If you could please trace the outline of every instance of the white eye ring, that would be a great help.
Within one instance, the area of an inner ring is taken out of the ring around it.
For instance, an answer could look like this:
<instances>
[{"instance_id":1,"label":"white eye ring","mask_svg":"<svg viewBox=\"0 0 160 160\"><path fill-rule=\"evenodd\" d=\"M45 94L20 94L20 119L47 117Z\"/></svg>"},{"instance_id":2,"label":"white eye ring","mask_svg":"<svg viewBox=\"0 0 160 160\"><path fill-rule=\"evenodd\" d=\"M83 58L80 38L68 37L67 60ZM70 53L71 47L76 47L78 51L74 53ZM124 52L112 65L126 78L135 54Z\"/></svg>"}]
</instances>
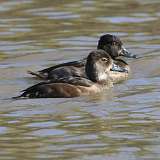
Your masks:
<instances>
[{"instance_id":1,"label":"white eye ring","mask_svg":"<svg viewBox=\"0 0 160 160\"><path fill-rule=\"evenodd\" d=\"M103 57L101 60L104 61L108 62L108 59Z\"/></svg>"}]
</instances>

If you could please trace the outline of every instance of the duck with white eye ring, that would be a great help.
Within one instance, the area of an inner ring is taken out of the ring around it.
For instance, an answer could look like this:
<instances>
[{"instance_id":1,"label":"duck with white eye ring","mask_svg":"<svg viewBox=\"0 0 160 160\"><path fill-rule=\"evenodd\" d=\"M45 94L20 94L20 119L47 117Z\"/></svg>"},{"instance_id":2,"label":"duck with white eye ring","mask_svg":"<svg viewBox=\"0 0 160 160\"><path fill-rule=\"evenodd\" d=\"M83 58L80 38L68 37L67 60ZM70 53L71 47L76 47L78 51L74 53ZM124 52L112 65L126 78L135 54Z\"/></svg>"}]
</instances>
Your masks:
<instances>
[{"instance_id":1,"label":"duck with white eye ring","mask_svg":"<svg viewBox=\"0 0 160 160\"><path fill-rule=\"evenodd\" d=\"M113 61L113 67L115 64L115 67L120 68L124 68L125 72L118 70L116 71L118 72L112 72L112 68L110 74L113 82L115 83L119 83L118 82L126 79L127 78L130 71L130 68L128 64L123 60L118 57L122 56L130 58L137 58L136 55L132 55L130 52L125 49L121 40L116 36L110 34L106 34L102 36L101 36L98 42L97 49L100 49L106 51L111 57ZM84 59L76 61L73 61L56 65L42 70L36 72L30 71L27 72L41 79L46 80L51 80L55 81L61 78L63 78L73 76L77 76L86 78L87 76L85 70L85 66L87 59L88 58L84 58Z\"/></svg>"},{"instance_id":2,"label":"duck with white eye ring","mask_svg":"<svg viewBox=\"0 0 160 160\"><path fill-rule=\"evenodd\" d=\"M56 81L42 82L28 88L24 90L22 94L15 98L68 98L86 95L90 95L94 93L98 93L112 86L112 82L110 80L110 71L112 68L112 72L117 71L113 66L113 61L111 57L108 53L103 50L95 50L90 53L87 58L85 66L85 71L86 77L73 76L69 76L61 78Z\"/></svg>"}]
</instances>

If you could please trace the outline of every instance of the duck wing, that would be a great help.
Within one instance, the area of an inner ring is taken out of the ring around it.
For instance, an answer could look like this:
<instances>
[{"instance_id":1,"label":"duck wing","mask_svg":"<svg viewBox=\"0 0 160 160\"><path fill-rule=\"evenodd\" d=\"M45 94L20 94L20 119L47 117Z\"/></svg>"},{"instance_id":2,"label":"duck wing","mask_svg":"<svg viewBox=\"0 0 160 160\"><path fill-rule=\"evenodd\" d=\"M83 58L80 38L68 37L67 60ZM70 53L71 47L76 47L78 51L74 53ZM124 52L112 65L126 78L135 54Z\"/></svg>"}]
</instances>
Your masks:
<instances>
[{"instance_id":1,"label":"duck wing","mask_svg":"<svg viewBox=\"0 0 160 160\"><path fill-rule=\"evenodd\" d=\"M49 77L49 73L53 71L58 68L63 67L67 67L72 66L78 68L85 66L86 62L86 58L83 59L79 61L73 61L60 64L47 68L36 72L30 71L28 71L28 73L37 77L41 79L47 79Z\"/></svg>"},{"instance_id":2,"label":"duck wing","mask_svg":"<svg viewBox=\"0 0 160 160\"><path fill-rule=\"evenodd\" d=\"M89 87L94 83L88 79L79 77L70 77L68 78L64 78L60 79L57 81L53 81L41 82L26 89L21 92L23 92L20 96L14 97L13 97L14 99L25 98L51 98L74 97L79 96L81 91L79 89L80 86Z\"/></svg>"}]
</instances>

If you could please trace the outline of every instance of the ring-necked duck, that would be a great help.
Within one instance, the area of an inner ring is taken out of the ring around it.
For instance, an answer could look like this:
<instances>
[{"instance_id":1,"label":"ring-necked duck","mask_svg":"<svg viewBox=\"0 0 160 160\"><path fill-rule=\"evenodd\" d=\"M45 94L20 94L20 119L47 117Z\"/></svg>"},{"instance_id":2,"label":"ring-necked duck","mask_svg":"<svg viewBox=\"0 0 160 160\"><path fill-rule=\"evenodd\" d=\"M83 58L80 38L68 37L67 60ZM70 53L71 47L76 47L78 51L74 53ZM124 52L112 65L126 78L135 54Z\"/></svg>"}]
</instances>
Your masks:
<instances>
[{"instance_id":1,"label":"ring-necked duck","mask_svg":"<svg viewBox=\"0 0 160 160\"><path fill-rule=\"evenodd\" d=\"M85 70L86 58L83 59L78 61L74 61L57 65L35 72L29 71L27 72L29 73L44 80L57 80L63 77L72 76L86 77ZM125 69L129 72L129 67L127 63L121 59L119 59L116 57L122 56L130 58L136 58L136 55L133 55L130 53L124 48L122 43L120 39L116 36L110 34L106 34L102 36L101 36L98 42L98 44L97 49L101 49L107 52L111 57L114 61L113 63L118 66ZM128 75L128 73L124 72L118 72L120 71L114 72L111 71L112 79L115 83L122 80L126 79L126 78Z\"/></svg>"},{"instance_id":2,"label":"ring-necked duck","mask_svg":"<svg viewBox=\"0 0 160 160\"><path fill-rule=\"evenodd\" d=\"M87 95L99 92L109 87L112 83L110 80L110 70L112 70L112 72L116 71L116 67L113 67L113 61L109 54L107 53L103 50L95 50L97 51L92 51L88 56L86 62L84 72L85 70L86 78L77 76L70 76L62 77L59 79L53 82L42 82L28 88L23 91L23 92L18 98L22 97L33 98L55 98L74 97L83 95ZM120 69L119 67L118 70ZM123 67L122 70L123 72Z\"/></svg>"}]
</instances>

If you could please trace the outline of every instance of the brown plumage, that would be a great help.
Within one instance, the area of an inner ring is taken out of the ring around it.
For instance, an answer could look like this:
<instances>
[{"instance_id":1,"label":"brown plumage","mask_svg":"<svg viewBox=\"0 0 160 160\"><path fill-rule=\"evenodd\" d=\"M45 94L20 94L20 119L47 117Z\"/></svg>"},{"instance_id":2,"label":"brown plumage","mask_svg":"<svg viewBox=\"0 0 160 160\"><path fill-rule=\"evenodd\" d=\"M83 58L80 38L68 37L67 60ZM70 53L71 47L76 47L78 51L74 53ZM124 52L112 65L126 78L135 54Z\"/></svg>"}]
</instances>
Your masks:
<instances>
[{"instance_id":1,"label":"brown plumage","mask_svg":"<svg viewBox=\"0 0 160 160\"><path fill-rule=\"evenodd\" d=\"M24 97L31 98L64 98L75 97L83 95L87 95L95 93L100 92L105 89L108 88L111 83L110 81L110 77L109 72L112 67L113 61L110 56L109 54L102 50L95 50L97 51L92 51L87 58L87 61L85 66L86 78L73 76L69 76L64 78L61 78L58 80L50 82L42 82L33 86L30 87L24 90L22 94L16 98Z\"/></svg>"},{"instance_id":2,"label":"brown plumage","mask_svg":"<svg viewBox=\"0 0 160 160\"><path fill-rule=\"evenodd\" d=\"M30 71L27 72L41 79L46 80L51 80L55 81L61 78L69 76L74 76L87 77L86 74L85 70L86 58L83 59L78 61L74 61L56 65L52 67L47 68L36 72ZM101 36L98 42L97 49L100 49L106 51L111 57L114 61L113 63L120 66L129 71L129 67L127 63L124 61L117 60L117 57L122 56L128 57L131 58L136 58L136 56L130 53L124 48L122 43L120 39L116 36L108 34L104 34L106 35ZM118 82L120 78L121 81L122 80L128 75L124 71L124 75L121 71L121 73L112 72L113 77L112 78L114 82ZM122 75L118 79L115 77L118 77L118 75Z\"/></svg>"}]
</instances>

